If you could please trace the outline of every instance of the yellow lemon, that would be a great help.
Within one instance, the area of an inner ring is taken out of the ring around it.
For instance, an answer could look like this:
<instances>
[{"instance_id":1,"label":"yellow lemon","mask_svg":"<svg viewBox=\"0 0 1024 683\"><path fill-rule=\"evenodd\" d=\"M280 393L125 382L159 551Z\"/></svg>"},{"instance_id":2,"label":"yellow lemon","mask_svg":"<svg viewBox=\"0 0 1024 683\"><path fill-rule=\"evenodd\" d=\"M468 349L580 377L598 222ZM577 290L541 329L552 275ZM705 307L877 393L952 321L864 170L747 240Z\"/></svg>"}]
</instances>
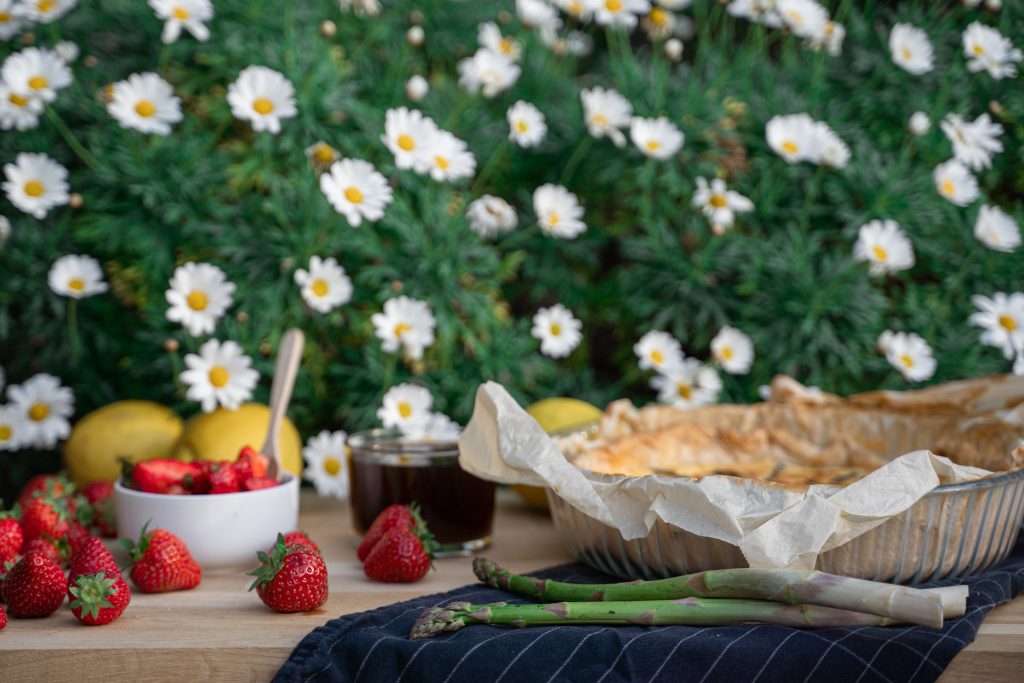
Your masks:
<instances>
[{"instance_id":1,"label":"yellow lemon","mask_svg":"<svg viewBox=\"0 0 1024 683\"><path fill-rule=\"evenodd\" d=\"M63 449L65 465L74 483L80 487L93 482L113 482L121 475L121 460L135 462L148 459L169 457L183 429L182 421L171 409L153 402L137 400L126 400L113 403L93 411L78 421Z\"/></svg>"},{"instance_id":2,"label":"yellow lemon","mask_svg":"<svg viewBox=\"0 0 1024 683\"><path fill-rule=\"evenodd\" d=\"M599 408L578 399L558 397L541 400L527 407L527 411L541 426L548 433L560 432L587 425L599 419L603 413ZM530 506L540 509L548 509L544 488L521 485L513 485L509 487L514 491Z\"/></svg>"},{"instance_id":3,"label":"yellow lemon","mask_svg":"<svg viewBox=\"0 0 1024 683\"><path fill-rule=\"evenodd\" d=\"M247 445L260 450L264 441L270 418L269 408L263 404L246 403L234 411L221 408L209 413L197 414L186 422L184 432L174 449L174 457L185 461L202 460L235 460L241 448ZM281 460L285 469L297 475L302 471L301 438L293 423L285 417L281 427L279 441Z\"/></svg>"}]
</instances>

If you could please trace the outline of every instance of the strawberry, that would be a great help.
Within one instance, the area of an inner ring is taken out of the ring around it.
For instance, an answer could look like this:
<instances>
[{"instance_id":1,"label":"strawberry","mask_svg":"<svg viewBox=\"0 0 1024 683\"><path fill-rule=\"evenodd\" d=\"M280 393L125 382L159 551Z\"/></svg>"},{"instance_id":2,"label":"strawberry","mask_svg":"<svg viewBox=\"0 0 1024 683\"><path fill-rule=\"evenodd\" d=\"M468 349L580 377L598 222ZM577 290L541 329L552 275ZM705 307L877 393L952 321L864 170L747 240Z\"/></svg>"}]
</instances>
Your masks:
<instances>
[{"instance_id":1,"label":"strawberry","mask_svg":"<svg viewBox=\"0 0 1024 683\"><path fill-rule=\"evenodd\" d=\"M15 558L6 561L0 564L0 603L6 603L5 592L4 594L6 578L11 569L14 567L21 558L20 555Z\"/></svg>"},{"instance_id":2,"label":"strawberry","mask_svg":"<svg viewBox=\"0 0 1024 683\"><path fill-rule=\"evenodd\" d=\"M79 575L108 570L119 572L118 568L113 556L101 539L91 536L82 542L71 558L71 562L69 574L69 579L72 580Z\"/></svg>"},{"instance_id":3,"label":"strawberry","mask_svg":"<svg viewBox=\"0 0 1024 683\"><path fill-rule=\"evenodd\" d=\"M26 554L30 552L37 552L44 555L53 562L59 565L63 565L63 555L59 547L52 542L48 537L41 537L26 541L23 547L23 552Z\"/></svg>"},{"instance_id":4,"label":"strawberry","mask_svg":"<svg viewBox=\"0 0 1024 683\"><path fill-rule=\"evenodd\" d=\"M424 577L431 566L433 543L432 537L423 530L418 534L413 527L396 526L387 531L370 552L364 563L364 572L366 576L377 581L407 583L418 581Z\"/></svg>"},{"instance_id":5,"label":"strawberry","mask_svg":"<svg viewBox=\"0 0 1024 683\"><path fill-rule=\"evenodd\" d=\"M72 521L69 526L69 531L65 538L66 539L70 556L74 555L83 542L92 537L88 529L76 521Z\"/></svg>"},{"instance_id":6,"label":"strawberry","mask_svg":"<svg viewBox=\"0 0 1024 683\"><path fill-rule=\"evenodd\" d=\"M7 560L14 558L20 551L24 542L24 535L20 524L14 519L10 517L0 517L0 567Z\"/></svg>"},{"instance_id":7,"label":"strawberry","mask_svg":"<svg viewBox=\"0 0 1024 683\"><path fill-rule=\"evenodd\" d=\"M266 477L250 477L244 480L243 489L247 491L257 490L275 487L279 484L276 480Z\"/></svg>"},{"instance_id":8,"label":"strawberry","mask_svg":"<svg viewBox=\"0 0 1024 683\"><path fill-rule=\"evenodd\" d=\"M249 590L256 589L261 600L273 610L286 613L310 611L324 605L328 596L328 575L325 563L319 553L300 545L287 546L283 535L278 533L277 542L270 553L257 552L261 566L247 573L256 578Z\"/></svg>"},{"instance_id":9,"label":"strawberry","mask_svg":"<svg viewBox=\"0 0 1024 683\"><path fill-rule=\"evenodd\" d=\"M78 575L68 587L69 605L74 616L84 625L102 625L110 623L118 619L128 606L131 598L130 588L116 569Z\"/></svg>"},{"instance_id":10,"label":"strawberry","mask_svg":"<svg viewBox=\"0 0 1024 683\"><path fill-rule=\"evenodd\" d=\"M134 487L143 492L163 494L178 494L187 492L185 481L186 477L194 474L197 468L194 464L166 458L153 459L141 461L134 464L125 463L125 471L129 481Z\"/></svg>"},{"instance_id":11,"label":"strawberry","mask_svg":"<svg viewBox=\"0 0 1024 683\"><path fill-rule=\"evenodd\" d=\"M108 482L94 482L85 486L81 491L82 494L90 505L94 505L102 501L112 498L114 488L112 483Z\"/></svg>"},{"instance_id":12,"label":"strawberry","mask_svg":"<svg viewBox=\"0 0 1024 683\"><path fill-rule=\"evenodd\" d=\"M4 587L4 592L10 614L15 617L23 618L46 617L54 613L63 603L67 590L67 584L61 567L41 553L32 551L28 553L8 572Z\"/></svg>"},{"instance_id":13,"label":"strawberry","mask_svg":"<svg viewBox=\"0 0 1024 683\"><path fill-rule=\"evenodd\" d=\"M1 605L0 608L0 631L6 626L7 622L7 614Z\"/></svg>"},{"instance_id":14,"label":"strawberry","mask_svg":"<svg viewBox=\"0 0 1024 683\"><path fill-rule=\"evenodd\" d=\"M144 527L138 545L126 540L122 542L132 558L130 576L132 581L141 592L148 593L194 589L201 581L201 569L190 553L185 543L171 532L160 529L148 533Z\"/></svg>"},{"instance_id":15,"label":"strawberry","mask_svg":"<svg viewBox=\"0 0 1024 683\"><path fill-rule=\"evenodd\" d=\"M245 446L241 450L237 459L232 466L238 476L239 481L243 482L251 478L262 478L266 476L267 470L267 465L266 458L258 453L249 446Z\"/></svg>"},{"instance_id":16,"label":"strawberry","mask_svg":"<svg viewBox=\"0 0 1024 683\"><path fill-rule=\"evenodd\" d=\"M66 500L42 495L33 498L24 506L20 522L24 536L26 541L41 537L45 534L55 539L63 538L69 531L69 515Z\"/></svg>"},{"instance_id":17,"label":"strawberry","mask_svg":"<svg viewBox=\"0 0 1024 683\"><path fill-rule=\"evenodd\" d=\"M53 497L59 497L72 494L74 489L70 481L64 473L44 474L33 476L23 487L16 502L21 508L25 508L30 501L38 495L45 495Z\"/></svg>"},{"instance_id":18,"label":"strawberry","mask_svg":"<svg viewBox=\"0 0 1024 683\"><path fill-rule=\"evenodd\" d=\"M408 527L415 524L412 506L393 504L384 509L376 518L364 536L357 550L357 555L361 562L365 560L374 546L385 534L390 529L399 526Z\"/></svg>"},{"instance_id":19,"label":"strawberry","mask_svg":"<svg viewBox=\"0 0 1024 683\"><path fill-rule=\"evenodd\" d=\"M321 553L320 549L316 543L304 532L300 530L295 530L284 534L284 541L287 546L300 545L311 549L318 553Z\"/></svg>"},{"instance_id":20,"label":"strawberry","mask_svg":"<svg viewBox=\"0 0 1024 683\"><path fill-rule=\"evenodd\" d=\"M241 491L241 487L237 472L229 463L223 463L210 474L210 494L220 494L233 493Z\"/></svg>"}]
</instances>

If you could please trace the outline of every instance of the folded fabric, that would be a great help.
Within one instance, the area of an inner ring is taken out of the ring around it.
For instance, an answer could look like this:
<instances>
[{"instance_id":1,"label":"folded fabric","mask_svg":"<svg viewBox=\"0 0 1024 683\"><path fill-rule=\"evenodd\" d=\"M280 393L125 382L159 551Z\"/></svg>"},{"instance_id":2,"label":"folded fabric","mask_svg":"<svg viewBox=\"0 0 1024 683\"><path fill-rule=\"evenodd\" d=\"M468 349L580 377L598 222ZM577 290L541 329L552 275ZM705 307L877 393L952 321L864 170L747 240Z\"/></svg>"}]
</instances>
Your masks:
<instances>
[{"instance_id":1,"label":"folded fabric","mask_svg":"<svg viewBox=\"0 0 1024 683\"><path fill-rule=\"evenodd\" d=\"M801 630L765 625L722 627L638 627L563 626L520 629L479 625L426 640L408 640L409 629L424 609L466 599L474 603L526 601L483 585L472 585L332 620L303 639L274 679L279 682L470 681L474 683L506 681L680 681L684 682L737 681L923 682L936 680L957 653L973 641L983 618L992 608L1024 592L1024 536L1006 561L996 568L961 581L948 580L927 586L966 584L971 588L965 617L949 621L941 630L918 627L874 627ZM567 581L604 582L615 580L575 563L533 574Z\"/></svg>"}]
</instances>

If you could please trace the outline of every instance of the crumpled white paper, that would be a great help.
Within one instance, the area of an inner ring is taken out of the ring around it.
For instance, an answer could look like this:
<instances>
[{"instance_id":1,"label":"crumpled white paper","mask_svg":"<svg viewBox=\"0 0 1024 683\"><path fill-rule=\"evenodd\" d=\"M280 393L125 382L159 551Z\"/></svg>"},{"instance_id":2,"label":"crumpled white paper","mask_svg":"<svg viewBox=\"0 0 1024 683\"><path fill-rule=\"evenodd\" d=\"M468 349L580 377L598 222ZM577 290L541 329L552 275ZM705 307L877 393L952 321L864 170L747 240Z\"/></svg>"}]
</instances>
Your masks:
<instances>
[{"instance_id":1,"label":"crumpled white paper","mask_svg":"<svg viewBox=\"0 0 1024 683\"><path fill-rule=\"evenodd\" d=\"M758 481L715 475L697 479L656 476L633 477L609 476L585 472L575 467L534 419L525 412L499 383L487 382L478 389L472 418L459 440L461 468L479 477L502 483L547 486L578 510L618 530L626 540L646 537L657 518L695 534L715 538L738 546L751 567L812 569L818 555L851 540L906 510L940 483L970 482L992 474L984 469L959 465L923 449L902 455L847 487L810 486L805 492L765 486Z\"/></svg>"}]
</instances>

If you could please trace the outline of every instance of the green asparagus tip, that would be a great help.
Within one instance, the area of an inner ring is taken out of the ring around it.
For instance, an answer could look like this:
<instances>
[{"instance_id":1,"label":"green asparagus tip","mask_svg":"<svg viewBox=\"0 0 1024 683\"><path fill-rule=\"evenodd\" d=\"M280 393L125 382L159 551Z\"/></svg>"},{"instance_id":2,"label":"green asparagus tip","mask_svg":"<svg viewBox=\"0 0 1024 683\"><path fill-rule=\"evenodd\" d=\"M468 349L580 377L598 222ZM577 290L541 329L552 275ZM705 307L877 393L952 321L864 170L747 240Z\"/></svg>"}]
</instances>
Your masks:
<instances>
[{"instance_id":1,"label":"green asparagus tip","mask_svg":"<svg viewBox=\"0 0 1024 683\"><path fill-rule=\"evenodd\" d=\"M433 607L424 611L414 624L410 632L410 639L422 639L431 637L446 631L455 631L460 629L465 625L464 621L455 618L455 612L446 608Z\"/></svg>"}]
</instances>

